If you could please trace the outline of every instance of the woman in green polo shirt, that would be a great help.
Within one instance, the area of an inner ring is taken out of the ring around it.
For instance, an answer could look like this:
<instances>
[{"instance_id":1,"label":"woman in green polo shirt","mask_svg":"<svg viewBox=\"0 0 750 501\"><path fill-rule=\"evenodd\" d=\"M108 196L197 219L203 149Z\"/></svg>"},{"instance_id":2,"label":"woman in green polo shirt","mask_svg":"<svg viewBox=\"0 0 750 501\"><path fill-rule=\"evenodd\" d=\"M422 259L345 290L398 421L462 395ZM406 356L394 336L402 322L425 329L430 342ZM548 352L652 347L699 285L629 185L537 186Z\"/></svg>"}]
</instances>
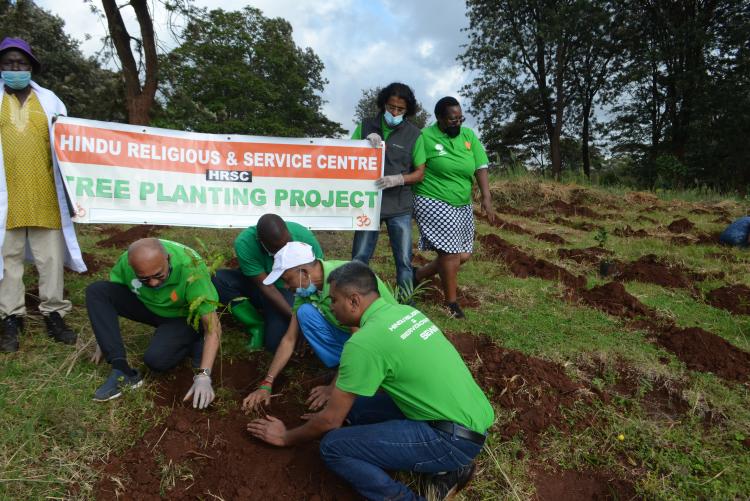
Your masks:
<instances>
[{"instance_id":1,"label":"woman in green polo shirt","mask_svg":"<svg viewBox=\"0 0 750 501\"><path fill-rule=\"evenodd\" d=\"M444 97L438 101L435 107L436 123L422 130L426 161L426 167L423 181L414 187L414 214L420 233L419 246L421 250L433 250L437 252L437 258L426 265L415 270L415 284L438 273L441 279L447 308L450 316L463 319L465 315L457 303L457 278L459 267L469 259L473 250L474 224L471 198L472 178L476 178L482 197L481 206L492 223L494 219L487 171L488 160L485 150L472 129L460 126L464 120L459 102L454 97Z\"/></svg>"}]
</instances>

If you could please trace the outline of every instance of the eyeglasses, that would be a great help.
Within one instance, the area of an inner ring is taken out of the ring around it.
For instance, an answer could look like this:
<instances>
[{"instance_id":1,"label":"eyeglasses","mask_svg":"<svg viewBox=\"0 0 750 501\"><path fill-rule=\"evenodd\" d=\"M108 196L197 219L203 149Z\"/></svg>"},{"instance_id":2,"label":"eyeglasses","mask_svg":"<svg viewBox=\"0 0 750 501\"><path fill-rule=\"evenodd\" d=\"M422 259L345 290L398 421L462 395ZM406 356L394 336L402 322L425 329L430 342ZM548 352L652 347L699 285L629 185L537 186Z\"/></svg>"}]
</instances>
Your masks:
<instances>
[{"instance_id":1,"label":"eyeglasses","mask_svg":"<svg viewBox=\"0 0 750 501\"><path fill-rule=\"evenodd\" d=\"M448 123L455 124L461 124L465 122L466 118L467 117L461 116L457 117L451 118L446 117L442 118Z\"/></svg>"},{"instance_id":2,"label":"eyeglasses","mask_svg":"<svg viewBox=\"0 0 750 501\"><path fill-rule=\"evenodd\" d=\"M395 106L389 104L385 104L385 109L393 114L402 114L406 112L407 108L403 107Z\"/></svg>"},{"instance_id":3,"label":"eyeglasses","mask_svg":"<svg viewBox=\"0 0 750 501\"><path fill-rule=\"evenodd\" d=\"M148 276L142 276L136 275L136 277L141 283L146 284L152 280L156 280L160 281L165 280L171 275L172 269L171 262L168 260L169 265L166 274L164 271Z\"/></svg>"}]
</instances>

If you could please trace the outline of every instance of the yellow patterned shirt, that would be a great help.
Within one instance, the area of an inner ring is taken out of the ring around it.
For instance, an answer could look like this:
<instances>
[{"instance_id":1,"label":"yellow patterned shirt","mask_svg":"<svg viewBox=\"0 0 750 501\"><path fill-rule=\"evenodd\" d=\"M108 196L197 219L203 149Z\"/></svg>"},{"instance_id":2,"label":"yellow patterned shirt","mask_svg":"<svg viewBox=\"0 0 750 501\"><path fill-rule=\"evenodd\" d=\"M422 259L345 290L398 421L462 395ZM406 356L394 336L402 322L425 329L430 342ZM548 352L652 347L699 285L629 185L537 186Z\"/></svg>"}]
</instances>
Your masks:
<instances>
[{"instance_id":1,"label":"yellow patterned shirt","mask_svg":"<svg viewBox=\"0 0 750 501\"><path fill-rule=\"evenodd\" d=\"M5 92L0 109L0 140L2 144L3 159L8 195L8 208L6 229L10 229L29 226L56 229L61 228L61 220L52 167L47 117L35 93L32 91L22 106L16 96Z\"/></svg>"}]
</instances>

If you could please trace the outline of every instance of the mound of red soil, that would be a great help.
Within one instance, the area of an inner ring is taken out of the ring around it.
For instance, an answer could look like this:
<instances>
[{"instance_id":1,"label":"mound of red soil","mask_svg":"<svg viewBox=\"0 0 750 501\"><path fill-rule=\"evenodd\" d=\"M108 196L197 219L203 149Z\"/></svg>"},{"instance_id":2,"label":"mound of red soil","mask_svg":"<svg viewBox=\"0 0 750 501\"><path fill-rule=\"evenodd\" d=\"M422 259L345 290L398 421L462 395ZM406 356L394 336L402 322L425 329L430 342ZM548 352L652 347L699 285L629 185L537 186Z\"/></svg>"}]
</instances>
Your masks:
<instances>
[{"instance_id":1,"label":"mound of red soil","mask_svg":"<svg viewBox=\"0 0 750 501\"><path fill-rule=\"evenodd\" d=\"M657 338L657 343L672 352L692 370L711 372L721 377L729 380L746 381L750 378L750 354L739 349L720 337L712 333L696 327L682 329L675 327L664 328Z\"/></svg>"},{"instance_id":2,"label":"mound of red soil","mask_svg":"<svg viewBox=\"0 0 750 501\"><path fill-rule=\"evenodd\" d=\"M689 238L685 236L678 236L670 238L670 243L674 245L689 245L693 243L693 241Z\"/></svg>"},{"instance_id":3,"label":"mound of red soil","mask_svg":"<svg viewBox=\"0 0 750 501\"><path fill-rule=\"evenodd\" d=\"M112 266L112 263L104 259L100 256L91 253L83 252L82 257L87 267L87 272L83 273L86 275L92 275L99 272L103 268Z\"/></svg>"},{"instance_id":4,"label":"mound of red soil","mask_svg":"<svg viewBox=\"0 0 750 501\"><path fill-rule=\"evenodd\" d=\"M728 225L732 223L732 220L727 216L719 216L719 217L713 220L712 223L717 224L721 224Z\"/></svg>"},{"instance_id":5,"label":"mound of red soil","mask_svg":"<svg viewBox=\"0 0 750 501\"><path fill-rule=\"evenodd\" d=\"M133 242L142 238L146 238L156 236L156 233L163 227L154 225L136 225L124 231L116 233L108 238L101 240L96 243L96 246L104 248L109 247L126 248Z\"/></svg>"},{"instance_id":6,"label":"mound of red soil","mask_svg":"<svg viewBox=\"0 0 750 501\"><path fill-rule=\"evenodd\" d=\"M521 278L532 276L549 280L559 281L572 288L578 288L585 285L586 279L582 276L576 276L564 269L545 260L535 258L527 254L496 235L490 233L479 238L483 245L487 247L490 255L499 257L506 263L512 273Z\"/></svg>"},{"instance_id":7,"label":"mound of red soil","mask_svg":"<svg viewBox=\"0 0 750 501\"><path fill-rule=\"evenodd\" d=\"M691 230L695 226L692 222L686 218L681 218L675 220L669 224L667 228L670 232L675 233L685 233Z\"/></svg>"},{"instance_id":8,"label":"mound of red soil","mask_svg":"<svg viewBox=\"0 0 750 501\"><path fill-rule=\"evenodd\" d=\"M551 221L556 224L583 231L592 231L600 228L600 227L589 222L584 221L578 222L574 222L564 218L560 217L556 217Z\"/></svg>"},{"instance_id":9,"label":"mound of red soil","mask_svg":"<svg viewBox=\"0 0 750 501\"><path fill-rule=\"evenodd\" d=\"M712 306L726 310L736 314L750 315L750 287L743 284L738 284L720 287L711 291L707 294L707 300Z\"/></svg>"},{"instance_id":10,"label":"mound of red soil","mask_svg":"<svg viewBox=\"0 0 750 501\"><path fill-rule=\"evenodd\" d=\"M656 224L659 222L654 219L647 216L640 215L636 218L636 222L647 222L652 224Z\"/></svg>"},{"instance_id":11,"label":"mound of red soil","mask_svg":"<svg viewBox=\"0 0 750 501\"><path fill-rule=\"evenodd\" d=\"M616 228L613 232L614 235L620 237L625 237L629 238L631 237L640 238L649 237L650 235L643 229L635 230L628 225L623 228Z\"/></svg>"},{"instance_id":12,"label":"mound of red soil","mask_svg":"<svg viewBox=\"0 0 750 501\"><path fill-rule=\"evenodd\" d=\"M654 312L625 290L624 286L619 282L611 282L588 290L584 289L577 291L578 296L586 303L611 315L620 317L633 318L641 316L650 317Z\"/></svg>"},{"instance_id":13,"label":"mound of red soil","mask_svg":"<svg viewBox=\"0 0 750 501\"><path fill-rule=\"evenodd\" d=\"M491 393L489 398L504 408L515 411L512 421L499 430L503 438L510 438L522 431L525 443L532 448L537 447L538 435L551 425L564 426L560 408L569 406L581 397L579 390L583 388L571 380L560 365L497 346L490 339L468 333L448 333L446 335L464 359L482 388Z\"/></svg>"},{"instance_id":14,"label":"mound of red soil","mask_svg":"<svg viewBox=\"0 0 750 501\"><path fill-rule=\"evenodd\" d=\"M521 234L532 234L532 232L516 224L496 217L494 221L493 226L500 229L514 233Z\"/></svg>"},{"instance_id":15,"label":"mound of red soil","mask_svg":"<svg viewBox=\"0 0 750 501\"><path fill-rule=\"evenodd\" d=\"M94 491L96 500L225 499L353 500L361 499L340 479L323 466L316 442L291 448L275 448L253 439L246 431L246 424L251 419L239 410L239 402L252 384L256 384L261 375L258 364L245 360L222 364L223 386L233 394L236 404L228 407L220 402L211 411L198 411L180 402L189 385L190 377L186 370L178 371L176 379L161 382L159 405L174 405L165 423L153 427L132 447L119 456L110 458ZM295 395L282 395L274 399L269 413L294 426L300 424L304 408Z\"/></svg>"},{"instance_id":16,"label":"mound of red soil","mask_svg":"<svg viewBox=\"0 0 750 501\"><path fill-rule=\"evenodd\" d=\"M539 469L534 472L534 482L536 490L536 499L540 501L580 501L584 500L599 501L611 500L616 501L625 501L639 499L631 482L615 477L612 473L602 472L566 470L549 472Z\"/></svg>"},{"instance_id":17,"label":"mound of red soil","mask_svg":"<svg viewBox=\"0 0 750 501\"><path fill-rule=\"evenodd\" d=\"M603 216L597 213L586 206L569 204L561 200L555 200L547 204L547 207L553 209L557 212L569 217L574 216L586 217L592 219L603 219Z\"/></svg>"},{"instance_id":18,"label":"mound of red soil","mask_svg":"<svg viewBox=\"0 0 750 501\"><path fill-rule=\"evenodd\" d=\"M721 244L719 237L722 232L715 232L713 233L700 233L696 235L697 239L695 243L698 244Z\"/></svg>"},{"instance_id":19,"label":"mound of red soil","mask_svg":"<svg viewBox=\"0 0 750 501\"><path fill-rule=\"evenodd\" d=\"M618 267L618 280L629 281L629 280L660 285L665 287L682 288L692 288L692 283L684 271L678 267L667 263L661 260L654 254L650 254L644 256L637 260Z\"/></svg>"},{"instance_id":20,"label":"mound of red soil","mask_svg":"<svg viewBox=\"0 0 750 501\"><path fill-rule=\"evenodd\" d=\"M568 243L564 238L558 235L550 233L540 233L535 236L536 239L547 242L560 245L564 245Z\"/></svg>"},{"instance_id":21,"label":"mound of red soil","mask_svg":"<svg viewBox=\"0 0 750 501\"><path fill-rule=\"evenodd\" d=\"M558 249L557 252L558 256L563 259L569 259L578 263L587 263L594 264L598 263L606 256L613 255L612 251L599 247L588 247L590 248L570 249Z\"/></svg>"},{"instance_id":22,"label":"mound of red soil","mask_svg":"<svg viewBox=\"0 0 750 501\"><path fill-rule=\"evenodd\" d=\"M496 205L495 208L496 212L507 214L515 215L529 218L533 218L539 215L538 211L529 209L525 210L518 209L504 204Z\"/></svg>"}]
</instances>

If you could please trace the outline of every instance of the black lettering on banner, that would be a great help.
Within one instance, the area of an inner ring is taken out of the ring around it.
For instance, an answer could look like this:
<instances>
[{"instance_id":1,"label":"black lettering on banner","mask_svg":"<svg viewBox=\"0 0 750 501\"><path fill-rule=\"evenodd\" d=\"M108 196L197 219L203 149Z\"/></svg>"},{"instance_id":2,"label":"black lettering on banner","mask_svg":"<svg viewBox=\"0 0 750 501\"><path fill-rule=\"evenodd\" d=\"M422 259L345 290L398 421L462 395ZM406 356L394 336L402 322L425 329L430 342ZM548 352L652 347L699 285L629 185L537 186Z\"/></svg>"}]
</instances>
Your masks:
<instances>
[{"instance_id":1,"label":"black lettering on banner","mask_svg":"<svg viewBox=\"0 0 750 501\"><path fill-rule=\"evenodd\" d=\"M252 171L220 170L206 170L206 180L209 181L243 182L252 182Z\"/></svg>"}]
</instances>

